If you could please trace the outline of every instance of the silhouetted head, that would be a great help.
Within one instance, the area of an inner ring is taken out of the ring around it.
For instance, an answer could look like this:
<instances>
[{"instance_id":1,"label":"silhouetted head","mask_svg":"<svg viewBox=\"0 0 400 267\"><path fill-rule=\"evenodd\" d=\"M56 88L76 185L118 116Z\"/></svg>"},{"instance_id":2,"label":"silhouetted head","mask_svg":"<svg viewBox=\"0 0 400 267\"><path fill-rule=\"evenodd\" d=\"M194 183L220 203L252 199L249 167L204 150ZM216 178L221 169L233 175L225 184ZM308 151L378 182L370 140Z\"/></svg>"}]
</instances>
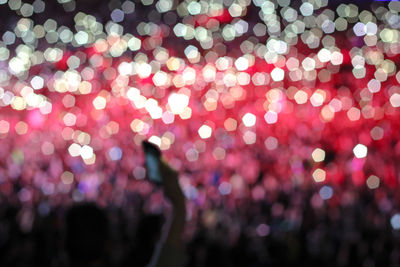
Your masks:
<instances>
[{"instance_id":1,"label":"silhouetted head","mask_svg":"<svg viewBox=\"0 0 400 267\"><path fill-rule=\"evenodd\" d=\"M66 217L67 236L66 237L66 246L67 252L71 261L72 265L97 266L102 266L106 262L107 256L107 244L109 233L109 223L105 212L94 204L88 203L72 206L68 211Z\"/></svg>"}]
</instances>

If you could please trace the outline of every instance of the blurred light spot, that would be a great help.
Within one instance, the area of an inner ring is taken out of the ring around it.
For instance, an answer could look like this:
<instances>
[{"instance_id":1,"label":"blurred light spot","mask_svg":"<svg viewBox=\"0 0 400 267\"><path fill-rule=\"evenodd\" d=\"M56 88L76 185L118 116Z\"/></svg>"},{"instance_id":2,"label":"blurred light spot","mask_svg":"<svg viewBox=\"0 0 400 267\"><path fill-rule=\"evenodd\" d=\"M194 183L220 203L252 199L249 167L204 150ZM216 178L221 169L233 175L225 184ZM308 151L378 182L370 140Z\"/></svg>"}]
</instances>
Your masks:
<instances>
[{"instance_id":1,"label":"blurred light spot","mask_svg":"<svg viewBox=\"0 0 400 267\"><path fill-rule=\"evenodd\" d=\"M272 111L268 111L264 116L265 121L269 124L273 124L277 122L278 118L278 116L276 112Z\"/></svg>"},{"instance_id":2,"label":"blurred light spot","mask_svg":"<svg viewBox=\"0 0 400 267\"><path fill-rule=\"evenodd\" d=\"M244 57L239 57L235 62L235 66L239 71L243 71L247 69L249 66L249 61Z\"/></svg>"},{"instance_id":3,"label":"blurred light spot","mask_svg":"<svg viewBox=\"0 0 400 267\"><path fill-rule=\"evenodd\" d=\"M157 136L154 135L152 136L148 139L148 142L152 143L159 147L161 146L161 138Z\"/></svg>"},{"instance_id":4,"label":"blurred light spot","mask_svg":"<svg viewBox=\"0 0 400 267\"><path fill-rule=\"evenodd\" d=\"M242 118L243 124L247 127L251 127L255 125L256 121L256 116L254 114L250 113L246 113Z\"/></svg>"},{"instance_id":5,"label":"blurred light spot","mask_svg":"<svg viewBox=\"0 0 400 267\"><path fill-rule=\"evenodd\" d=\"M275 150L278 146L278 141L275 137L269 136L271 137L266 138L265 143L264 141L265 147L269 150Z\"/></svg>"},{"instance_id":6,"label":"blurred light spot","mask_svg":"<svg viewBox=\"0 0 400 267\"><path fill-rule=\"evenodd\" d=\"M380 180L377 176L373 175L371 175L366 181L366 183L369 189L374 189L378 188L380 184Z\"/></svg>"},{"instance_id":7,"label":"blurred light spot","mask_svg":"<svg viewBox=\"0 0 400 267\"><path fill-rule=\"evenodd\" d=\"M270 227L268 225L264 224L259 224L256 229L257 234L262 237L268 236L270 232Z\"/></svg>"},{"instance_id":8,"label":"blurred light spot","mask_svg":"<svg viewBox=\"0 0 400 267\"><path fill-rule=\"evenodd\" d=\"M199 129L198 132L199 136L203 139L209 138L211 136L212 132L212 128L210 126L206 125L202 125Z\"/></svg>"},{"instance_id":9,"label":"blurred light spot","mask_svg":"<svg viewBox=\"0 0 400 267\"><path fill-rule=\"evenodd\" d=\"M168 99L168 103L171 110L173 114L179 114L183 112L185 108L186 107L187 107L189 102L189 98L187 95L183 94L172 93L169 97Z\"/></svg>"},{"instance_id":10,"label":"blurred light spot","mask_svg":"<svg viewBox=\"0 0 400 267\"><path fill-rule=\"evenodd\" d=\"M368 150L366 146L361 144L358 144L354 147L353 152L356 158L365 158L367 155Z\"/></svg>"},{"instance_id":11,"label":"blurred light spot","mask_svg":"<svg viewBox=\"0 0 400 267\"><path fill-rule=\"evenodd\" d=\"M111 160L116 161L121 159L122 157L122 150L118 147L114 147L109 150L109 155L111 159Z\"/></svg>"},{"instance_id":12,"label":"blurred light spot","mask_svg":"<svg viewBox=\"0 0 400 267\"><path fill-rule=\"evenodd\" d=\"M333 195L333 189L329 186L324 186L320 189L319 193L320 197L324 200L326 200L330 199Z\"/></svg>"},{"instance_id":13,"label":"blurred light spot","mask_svg":"<svg viewBox=\"0 0 400 267\"><path fill-rule=\"evenodd\" d=\"M396 93L394 93L390 98L390 102L393 107L400 107L400 94Z\"/></svg>"},{"instance_id":14,"label":"blurred light spot","mask_svg":"<svg viewBox=\"0 0 400 267\"><path fill-rule=\"evenodd\" d=\"M281 81L285 78L284 77L285 74L283 69L277 67L273 69L271 73L271 76L274 81Z\"/></svg>"},{"instance_id":15,"label":"blurred light spot","mask_svg":"<svg viewBox=\"0 0 400 267\"><path fill-rule=\"evenodd\" d=\"M9 132L10 126L9 122L8 122L4 120L0 120L0 134L7 134Z\"/></svg>"},{"instance_id":16,"label":"blurred light spot","mask_svg":"<svg viewBox=\"0 0 400 267\"><path fill-rule=\"evenodd\" d=\"M316 148L312 153L312 157L315 162L322 162L325 158L325 151L319 148Z\"/></svg>"},{"instance_id":17,"label":"blurred light spot","mask_svg":"<svg viewBox=\"0 0 400 267\"><path fill-rule=\"evenodd\" d=\"M80 150L80 154L83 160L84 159L88 159L92 158L94 154L93 152L93 148L87 145L83 145L85 146L82 146Z\"/></svg>"},{"instance_id":18,"label":"blurred light spot","mask_svg":"<svg viewBox=\"0 0 400 267\"><path fill-rule=\"evenodd\" d=\"M309 16L313 14L313 5L311 3L307 2L303 3L300 7L300 11L303 16Z\"/></svg>"},{"instance_id":19,"label":"blurred light spot","mask_svg":"<svg viewBox=\"0 0 400 267\"><path fill-rule=\"evenodd\" d=\"M124 15L125 15L123 11L119 9L114 9L111 13L111 17L114 22L119 22L123 21L124 17Z\"/></svg>"},{"instance_id":20,"label":"blurred light spot","mask_svg":"<svg viewBox=\"0 0 400 267\"><path fill-rule=\"evenodd\" d=\"M232 185L228 182L224 182L226 181L222 182L219 186L218 189L221 194L222 195L226 195L230 194L232 189Z\"/></svg>"},{"instance_id":21,"label":"blurred light spot","mask_svg":"<svg viewBox=\"0 0 400 267\"><path fill-rule=\"evenodd\" d=\"M325 181L326 176L326 172L323 170L319 168L315 170L312 175L315 182L321 182Z\"/></svg>"},{"instance_id":22,"label":"blurred light spot","mask_svg":"<svg viewBox=\"0 0 400 267\"><path fill-rule=\"evenodd\" d=\"M72 184L74 180L74 176L73 173L69 172L70 171L66 171L61 174L61 181L65 184Z\"/></svg>"},{"instance_id":23,"label":"blurred light spot","mask_svg":"<svg viewBox=\"0 0 400 267\"><path fill-rule=\"evenodd\" d=\"M77 119L75 115L71 113L67 113L65 116L64 114L63 121L66 126L74 126L76 123L76 119Z\"/></svg>"},{"instance_id":24,"label":"blurred light spot","mask_svg":"<svg viewBox=\"0 0 400 267\"><path fill-rule=\"evenodd\" d=\"M359 120L361 115L361 111L357 108L355 107L350 108L347 112L347 115L350 121L355 121Z\"/></svg>"},{"instance_id":25,"label":"blurred light spot","mask_svg":"<svg viewBox=\"0 0 400 267\"><path fill-rule=\"evenodd\" d=\"M400 214L398 213L397 213L393 215L390 221L391 225L392 226L394 230L399 230L400 228Z\"/></svg>"},{"instance_id":26,"label":"blurred light spot","mask_svg":"<svg viewBox=\"0 0 400 267\"><path fill-rule=\"evenodd\" d=\"M237 122L236 120L232 118L229 118L224 121L224 126L227 131L235 131L237 127Z\"/></svg>"},{"instance_id":27,"label":"blurred light spot","mask_svg":"<svg viewBox=\"0 0 400 267\"><path fill-rule=\"evenodd\" d=\"M145 178L146 174L146 170L145 168L141 166L138 166L134 168L133 173L134 177L139 180L141 180Z\"/></svg>"},{"instance_id":28,"label":"blurred light spot","mask_svg":"<svg viewBox=\"0 0 400 267\"><path fill-rule=\"evenodd\" d=\"M54 153L54 145L51 143L46 141L42 144L41 149L42 153L45 155L50 155Z\"/></svg>"},{"instance_id":29,"label":"blurred light spot","mask_svg":"<svg viewBox=\"0 0 400 267\"><path fill-rule=\"evenodd\" d=\"M44 79L42 77L38 76L34 76L31 81L30 83L31 83L32 88L37 90L43 88L44 84Z\"/></svg>"},{"instance_id":30,"label":"blurred light spot","mask_svg":"<svg viewBox=\"0 0 400 267\"><path fill-rule=\"evenodd\" d=\"M224 159L226 154L225 149L221 148L223 147L218 147L213 150L213 156L215 160L222 160Z\"/></svg>"},{"instance_id":31,"label":"blurred light spot","mask_svg":"<svg viewBox=\"0 0 400 267\"><path fill-rule=\"evenodd\" d=\"M384 135L384 131L381 127L377 126L375 126L370 132L371 138L374 140L380 140L382 139Z\"/></svg>"},{"instance_id":32,"label":"blurred light spot","mask_svg":"<svg viewBox=\"0 0 400 267\"><path fill-rule=\"evenodd\" d=\"M97 96L93 101L93 107L94 105L95 109L100 110L104 109L106 106L106 105L107 102L105 98L101 96Z\"/></svg>"},{"instance_id":33,"label":"blurred light spot","mask_svg":"<svg viewBox=\"0 0 400 267\"><path fill-rule=\"evenodd\" d=\"M26 134L28 130L28 126L25 122L21 121L19 121L15 126L15 130L17 133L17 134L21 135Z\"/></svg>"},{"instance_id":34,"label":"blurred light spot","mask_svg":"<svg viewBox=\"0 0 400 267\"><path fill-rule=\"evenodd\" d=\"M69 146L68 151L72 157L76 157L80 155L81 146L78 144L74 143Z\"/></svg>"},{"instance_id":35,"label":"blurred light spot","mask_svg":"<svg viewBox=\"0 0 400 267\"><path fill-rule=\"evenodd\" d=\"M256 137L257 137L255 132L251 131L247 131L243 134L243 138L244 142L248 145L253 144L256 142Z\"/></svg>"},{"instance_id":36,"label":"blurred light spot","mask_svg":"<svg viewBox=\"0 0 400 267\"><path fill-rule=\"evenodd\" d=\"M300 90L295 93L294 98L297 104L305 104L307 101L308 97L307 93L301 90Z\"/></svg>"}]
</instances>

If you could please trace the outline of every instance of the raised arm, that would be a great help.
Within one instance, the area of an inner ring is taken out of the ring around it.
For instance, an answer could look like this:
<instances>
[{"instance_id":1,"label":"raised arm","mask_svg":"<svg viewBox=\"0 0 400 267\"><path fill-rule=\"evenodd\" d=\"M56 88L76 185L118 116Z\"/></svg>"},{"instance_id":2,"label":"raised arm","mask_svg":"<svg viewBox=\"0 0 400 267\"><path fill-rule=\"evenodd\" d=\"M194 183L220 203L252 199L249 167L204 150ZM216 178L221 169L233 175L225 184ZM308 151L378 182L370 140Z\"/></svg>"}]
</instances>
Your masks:
<instances>
[{"instance_id":1,"label":"raised arm","mask_svg":"<svg viewBox=\"0 0 400 267\"><path fill-rule=\"evenodd\" d=\"M183 266L184 258L184 251L183 240L182 240L186 216L185 198L178 182L178 173L163 161L160 162L160 169L162 174L164 191L165 196L169 199L172 205L173 209L171 216L169 220L170 225L168 233L165 240L161 240L161 250L155 265L157 267L178 267Z\"/></svg>"}]
</instances>

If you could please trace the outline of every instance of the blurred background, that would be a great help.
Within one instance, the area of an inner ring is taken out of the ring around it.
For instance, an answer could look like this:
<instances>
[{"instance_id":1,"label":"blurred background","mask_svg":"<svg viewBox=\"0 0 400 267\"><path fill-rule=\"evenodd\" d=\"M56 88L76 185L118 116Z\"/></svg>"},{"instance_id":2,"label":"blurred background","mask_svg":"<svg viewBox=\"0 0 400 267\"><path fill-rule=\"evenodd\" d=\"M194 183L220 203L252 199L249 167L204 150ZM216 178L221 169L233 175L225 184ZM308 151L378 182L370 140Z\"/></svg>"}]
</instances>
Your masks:
<instances>
[{"instance_id":1,"label":"blurred background","mask_svg":"<svg viewBox=\"0 0 400 267\"><path fill-rule=\"evenodd\" d=\"M180 182L187 200L187 221L185 236L187 266L400 266L400 196L399 192L400 126L400 79L399 64L400 42L400 1L279 0L234 0L198 1L150 0L120 1L70 0L42 1L0 0L0 246L0 266L65 266L65 216L67 208L76 203L93 202L105 209L110 222L110 266L146 266L168 210L161 189L147 180L141 143L145 138L158 145L167 161L180 172Z\"/></svg>"}]
</instances>

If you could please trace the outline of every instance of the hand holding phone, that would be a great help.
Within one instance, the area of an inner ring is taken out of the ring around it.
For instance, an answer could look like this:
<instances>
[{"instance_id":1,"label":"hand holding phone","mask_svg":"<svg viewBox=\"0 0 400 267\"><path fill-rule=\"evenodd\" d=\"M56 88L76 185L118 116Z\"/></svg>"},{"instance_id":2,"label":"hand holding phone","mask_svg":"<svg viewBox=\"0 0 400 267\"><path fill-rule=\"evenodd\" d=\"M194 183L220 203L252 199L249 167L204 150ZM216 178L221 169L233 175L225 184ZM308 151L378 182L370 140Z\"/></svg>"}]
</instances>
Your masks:
<instances>
[{"instance_id":1,"label":"hand holding phone","mask_svg":"<svg viewBox=\"0 0 400 267\"><path fill-rule=\"evenodd\" d=\"M159 184L162 183L162 176L160 168L161 160L161 153L157 146L147 141L143 141L142 144L143 149L145 154L146 163L146 167L148 175L148 178L152 181Z\"/></svg>"}]
</instances>

